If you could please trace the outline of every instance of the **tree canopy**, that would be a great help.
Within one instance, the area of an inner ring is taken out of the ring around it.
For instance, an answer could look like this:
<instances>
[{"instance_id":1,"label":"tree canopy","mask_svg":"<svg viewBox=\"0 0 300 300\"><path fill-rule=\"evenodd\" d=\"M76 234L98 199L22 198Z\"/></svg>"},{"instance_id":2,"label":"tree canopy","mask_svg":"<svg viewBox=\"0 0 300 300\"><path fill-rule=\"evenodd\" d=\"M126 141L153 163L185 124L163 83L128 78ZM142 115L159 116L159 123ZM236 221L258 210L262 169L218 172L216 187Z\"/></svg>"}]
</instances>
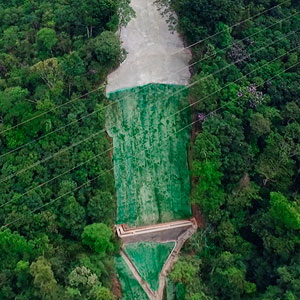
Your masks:
<instances>
[{"instance_id":1,"label":"tree canopy","mask_svg":"<svg viewBox=\"0 0 300 300\"><path fill-rule=\"evenodd\" d=\"M203 40L193 47L193 86L190 91L194 120L198 120L191 152L191 161L193 180L192 202L198 206L206 224L185 246L182 256L170 275L176 290L177 299L241 299L245 300L296 299L300 298L299 281L299 219L300 205L299 188L300 150L299 146L300 68L298 62L300 51L300 36L293 31L299 31L299 1L209 0L164 0L160 3L168 3L178 15L177 27L189 44ZM192 258L197 276L191 276L188 268L182 272L184 264L189 264ZM247 20L251 15L256 17Z\"/></svg>"},{"instance_id":2,"label":"tree canopy","mask_svg":"<svg viewBox=\"0 0 300 300\"><path fill-rule=\"evenodd\" d=\"M106 103L103 86L109 71L117 66L121 59L121 47L116 33L118 25L125 22L128 3L123 1L103 0L81 1L58 0L50 1L40 0L20 1L1 1L0 10L0 225L11 224L8 229L0 228L0 299L36 300L41 299L114 299L110 291L114 271L112 253L115 243L111 238L112 233L110 228L115 222L114 180L111 170L112 166L108 151L102 156L98 155L111 147L104 131L104 115ZM95 222L104 223L99 227L100 236L91 234L88 227ZM90 248L86 246L87 236L94 241ZM92 291L90 283L85 283L85 278L94 283ZM124 10L122 19L118 19L120 10ZM98 178L85 185L81 186L93 178Z\"/></svg>"}]
</instances>

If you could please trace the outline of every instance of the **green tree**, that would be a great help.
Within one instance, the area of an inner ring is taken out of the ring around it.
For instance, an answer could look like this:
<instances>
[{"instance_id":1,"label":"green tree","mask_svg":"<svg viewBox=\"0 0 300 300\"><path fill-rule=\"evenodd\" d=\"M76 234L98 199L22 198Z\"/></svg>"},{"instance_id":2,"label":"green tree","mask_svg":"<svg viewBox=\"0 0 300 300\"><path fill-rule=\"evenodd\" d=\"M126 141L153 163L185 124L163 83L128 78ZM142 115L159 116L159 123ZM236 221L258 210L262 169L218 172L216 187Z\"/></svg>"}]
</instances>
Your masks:
<instances>
[{"instance_id":1,"label":"green tree","mask_svg":"<svg viewBox=\"0 0 300 300\"><path fill-rule=\"evenodd\" d=\"M80 80L80 74L81 76L85 72L85 68L83 60L80 57L77 52L72 52L69 54L65 55L62 61L61 66L62 71L64 74L68 83L69 96L71 95L71 91L72 85L73 85L78 81Z\"/></svg>"},{"instance_id":2,"label":"green tree","mask_svg":"<svg viewBox=\"0 0 300 300\"><path fill-rule=\"evenodd\" d=\"M113 32L105 31L104 31L96 38L95 38L93 42L96 59L104 66L105 66L110 69L115 67L119 65L121 52L120 42Z\"/></svg>"},{"instance_id":3,"label":"green tree","mask_svg":"<svg viewBox=\"0 0 300 300\"><path fill-rule=\"evenodd\" d=\"M212 298L206 295L202 292L203 293L193 293L187 297L187 300L212 300Z\"/></svg>"},{"instance_id":4,"label":"green tree","mask_svg":"<svg viewBox=\"0 0 300 300\"><path fill-rule=\"evenodd\" d=\"M193 77L192 82L193 85L190 90L190 94L194 102L198 103L195 105L196 109L202 112L208 113L215 109L218 105L219 93L220 87L217 80L212 76L210 76L206 73L203 72Z\"/></svg>"},{"instance_id":5,"label":"green tree","mask_svg":"<svg viewBox=\"0 0 300 300\"><path fill-rule=\"evenodd\" d=\"M206 28L209 33L214 31L218 22L222 21L227 25L232 25L237 22L241 17L243 10L242 1L218 0L212 2L209 0L178 0L173 4L179 16L179 24L180 28L184 31L189 42L194 42L198 40L203 39L203 34ZM199 30L200 27L203 30Z\"/></svg>"},{"instance_id":6,"label":"green tree","mask_svg":"<svg viewBox=\"0 0 300 300\"><path fill-rule=\"evenodd\" d=\"M14 268L19 261L20 258L26 260L30 258L34 255L34 251L32 242L27 242L26 238L17 233L12 233L10 229L0 230L0 255L2 255L1 263L3 268L10 266ZM4 259L5 256L10 259Z\"/></svg>"},{"instance_id":7,"label":"green tree","mask_svg":"<svg viewBox=\"0 0 300 300\"><path fill-rule=\"evenodd\" d=\"M185 260L180 260L178 261L177 261L172 270L170 274L170 277L172 281L176 283L179 282L184 283L182 284L187 284L191 282L192 282L196 275L197 271L196 267L190 262L189 262Z\"/></svg>"},{"instance_id":8,"label":"green tree","mask_svg":"<svg viewBox=\"0 0 300 300\"><path fill-rule=\"evenodd\" d=\"M68 279L70 286L77 288L82 291L86 289L90 289L99 284L99 281L97 275L91 272L87 267L83 266L81 267L77 267L72 270L68 277Z\"/></svg>"},{"instance_id":9,"label":"green tree","mask_svg":"<svg viewBox=\"0 0 300 300\"><path fill-rule=\"evenodd\" d=\"M24 290L30 285L30 281L29 266L29 262L27 261L20 260L17 264L15 270L14 270L16 274L17 278L17 287Z\"/></svg>"},{"instance_id":10,"label":"green tree","mask_svg":"<svg viewBox=\"0 0 300 300\"><path fill-rule=\"evenodd\" d=\"M93 250L98 253L108 253L114 250L114 246L111 240L113 236L113 233L111 229L104 224L102 223L95 223L85 227L83 232L82 235L82 242L83 244L88 246Z\"/></svg>"},{"instance_id":11,"label":"green tree","mask_svg":"<svg viewBox=\"0 0 300 300\"><path fill-rule=\"evenodd\" d=\"M241 256L233 254L229 252L223 252L218 258L215 271L213 275L212 282L215 288L218 289L220 294L227 295L227 297L232 297L235 299L242 299L248 294L253 294L256 290L255 284L250 282L246 280L246 267L241 261Z\"/></svg>"},{"instance_id":12,"label":"green tree","mask_svg":"<svg viewBox=\"0 0 300 300\"><path fill-rule=\"evenodd\" d=\"M88 299L95 300L113 300L117 299L115 297L110 290L105 287L99 286L97 286L93 288L90 294L90 298Z\"/></svg>"},{"instance_id":13,"label":"green tree","mask_svg":"<svg viewBox=\"0 0 300 300\"><path fill-rule=\"evenodd\" d=\"M224 201L224 193L221 187L221 179L223 175L219 170L220 166L219 162L215 160L200 162L195 161L193 165L193 172L194 176L198 181L193 196L193 202L199 204L203 213L205 213L207 217L212 218L216 218L220 215L216 212L220 206Z\"/></svg>"},{"instance_id":14,"label":"green tree","mask_svg":"<svg viewBox=\"0 0 300 300\"><path fill-rule=\"evenodd\" d=\"M85 219L85 209L76 201L75 197L69 196L71 197L66 197L66 199L61 210L61 214L60 219L62 223L62 227L66 229L70 230L72 236L79 237L80 237L80 233L84 227L86 222L82 221Z\"/></svg>"},{"instance_id":15,"label":"green tree","mask_svg":"<svg viewBox=\"0 0 300 300\"><path fill-rule=\"evenodd\" d=\"M264 184L270 183L272 186L276 186L281 190L286 190L290 186L293 174L294 174L295 162L291 158L292 149L285 139L278 133L271 133L266 141L267 145L262 154L260 155L257 166L257 172L263 176Z\"/></svg>"},{"instance_id":16,"label":"green tree","mask_svg":"<svg viewBox=\"0 0 300 300\"><path fill-rule=\"evenodd\" d=\"M31 264L30 268L30 272L31 274L34 278L34 284L38 289L38 294L44 299L55 299L57 296L58 288L59 288L56 280L54 277L53 271L52 271L50 263L43 257L39 257L36 261Z\"/></svg>"},{"instance_id":17,"label":"green tree","mask_svg":"<svg viewBox=\"0 0 300 300\"><path fill-rule=\"evenodd\" d=\"M38 75L41 77L41 78L47 85L50 89L54 87L54 85L60 81L61 81L62 77L62 75L61 68L57 59L58 58L50 58L43 61L38 62L37 64L33 65L31 69Z\"/></svg>"},{"instance_id":18,"label":"green tree","mask_svg":"<svg viewBox=\"0 0 300 300\"><path fill-rule=\"evenodd\" d=\"M19 35L18 37L19 28L16 26L12 26L4 30L2 40L1 38L2 46L7 52L13 51L13 50L19 41Z\"/></svg>"},{"instance_id":19,"label":"green tree","mask_svg":"<svg viewBox=\"0 0 300 300\"><path fill-rule=\"evenodd\" d=\"M90 198L87 207L87 213L93 222L98 222L103 221L107 224L110 224L114 218L113 213L114 212L112 208L113 208L114 204L112 195L108 192L99 192L94 196Z\"/></svg>"},{"instance_id":20,"label":"green tree","mask_svg":"<svg viewBox=\"0 0 300 300\"><path fill-rule=\"evenodd\" d=\"M283 195L280 193L272 192L270 195L270 204L271 206L270 211L272 216L276 221L276 222L285 226L289 229L299 230L300 228L300 206L295 202L289 202L287 198Z\"/></svg>"},{"instance_id":21,"label":"green tree","mask_svg":"<svg viewBox=\"0 0 300 300\"><path fill-rule=\"evenodd\" d=\"M216 27L217 41L217 45L221 46L220 47L220 48L224 48L230 46L232 42L232 39L231 34L232 28L220 21Z\"/></svg>"},{"instance_id":22,"label":"green tree","mask_svg":"<svg viewBox=\"0 0 300 300\"><path fill-rule=\"evenodd\" d=\"M266 118L260 113L252 113L250 117L250 125L252 132L255 136L259 137L263 135L268 134L271 130L271 124L270 120Z\"/></svg>"},{"instance_id":23,"label":"green tree","mask_svg":"<svg viewBox=\"0 0 300 300\"><path fill-rule=\"evenodd\" d=\"M52 49L56 44L58 40L57 39L55 30L51 28L43 28L39 30L37 34L37 42L40 48L45 49L52 52Z\"/></svg>"},{"instance_id":24,"label":"green tree","mask_svg":"<svg viewBox=\"0 0 300 300\"><path fill-rule=\"evenodd\" d=\"M130 0L120 0L119 3L118 9L119 25L120 30L121 32L121 28L126 26L129 22L130 20L136 16L134 9L130 6Z\"/></svg>"}]
</instances>

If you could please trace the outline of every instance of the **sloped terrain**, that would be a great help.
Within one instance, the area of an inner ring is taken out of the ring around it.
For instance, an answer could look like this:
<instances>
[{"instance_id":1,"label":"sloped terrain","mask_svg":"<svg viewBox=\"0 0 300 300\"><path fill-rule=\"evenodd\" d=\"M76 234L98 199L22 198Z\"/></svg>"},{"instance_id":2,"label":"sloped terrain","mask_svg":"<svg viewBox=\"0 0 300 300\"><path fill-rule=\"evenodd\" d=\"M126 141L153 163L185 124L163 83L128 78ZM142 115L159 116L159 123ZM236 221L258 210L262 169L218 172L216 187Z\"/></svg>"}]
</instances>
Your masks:
<instances>
[{"instance_id":1,"label":"sloped terrain","mask_svg":"<svg viewBox=\"0 0 300 300\"><path fill-rule=\"evenodd\" d=\"M135 299L142 300L147 300L149 299L147 295L141 286L135 278L128 266L124 260L120 255L115 258L116 266L122 290L122 300L131 300Z\"/></svg>"},{"instance_id":2,"label":"sloped terrain","mask_svg":"<svg viewBox=\"0 0 300 300\"><path fill-rule=\"evenodd\" d=\"M126 27L121 29L121 33L120 38L122 42L122 47L126 50L127 54L126 58L119 68L110 74L108 78L107 93L123 88L129 88L144 85L150 83L160 83L184 85L188 84L190 73L186 67L191 59L191 55L188 49L183 50L183 43L177 32L170 33L166 19L161 16L154 3L154 0L131 0L130 4L136 13L136 17L131 19L129 23Z\"/></svg>"},{"instance_id":3,"label":"sloped terrain","mask_svg":"<svg viewBox=\"0 0 300 300\"><path fill-rule=\"evenodd\" d=\"M125 246L125 250L127 254L136 267L142 278L149 284L150 288L154 291L158 290L159 286L159 275L165 262L175 246L175 242L160 243L152 242L140 242L136 243L130 243Z\"/></svg>"},{"instance_id":4,"label":"sloped terrain","mask_svg":"<svg viewBox=\"0 0 300 300\"><path fill-rule=\"evenodd\" d=\"M190 182L187 161L187 153L190 135L190 126L186 127L190 122L190 113L189 108L179 113L174 114L179 110L188 106L187 89L183 90L183 86L156 84L151 84L141 87L117 91L109 94L109 98L117 103L107 112L106 125L108 133L113 139L114 150L113 154L117 199L117 224L125 223L130 226L139 226L171 221L190 217L191 213L189 200L190 188Z\"/></svg>"}]
</instances>

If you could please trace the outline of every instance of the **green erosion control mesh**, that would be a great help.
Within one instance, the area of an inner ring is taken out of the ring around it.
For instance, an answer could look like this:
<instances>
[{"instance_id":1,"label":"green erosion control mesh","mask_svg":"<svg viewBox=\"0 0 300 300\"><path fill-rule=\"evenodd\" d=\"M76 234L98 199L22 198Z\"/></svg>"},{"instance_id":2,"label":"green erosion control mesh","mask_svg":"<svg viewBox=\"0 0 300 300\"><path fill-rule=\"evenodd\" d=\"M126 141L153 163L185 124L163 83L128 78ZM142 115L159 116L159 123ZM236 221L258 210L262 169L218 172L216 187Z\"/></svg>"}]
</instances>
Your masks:
<instances>
[{"instance_id":1,"label":"green erosion control mesh","mask_svg":"<svg viewBox=\"0 0 300 300\"><path fill-rule=\"evenodd\" d=\"M152 242L140 242L138 243L131 243L126 245L125 250L127 254L131 260L134 264L142 278L148 283L153 291L157 291L159 287L159 275L168 257L171 253L175 245L175 242L162 243Z\"/></svg>"},{"instance_id":2,"label":"green erosion control mesh","mask_svg":"<svg viewBox=\"0 0 300 300\"><path fill-rule=\"evenodd\" d=\"M118 274L122 290L123 295L122 296L122 300L149 300L149 299L147 295L137 280L136 280L128 266L121 256L120 255L115 258L116 262L116 267Z\"/></svg>"},{"instance_id":3,"label":"green erosion control mesh","mask_svg":"<svg viewBox=\"0 0 300 300\"><path fill-rule=\"evenodd\" d=\"M187 150L189 146L190 134L190 126L176 134L175 132L191 123L190 110L187 109L175 115L173 114L188 105L188 89L182 90L183 86L177 85L149 84L144 86L121 90L111 93L107 96L112 100L117 102L108 109L106 119L106 127L109 135L113 138L114 152L113 156L117 198L117 224L125 223L131 226L139 226L171 221L190 217L191 213L189 200L190 188L190 183L187 159Z\"/></svg>"}]
</instances>

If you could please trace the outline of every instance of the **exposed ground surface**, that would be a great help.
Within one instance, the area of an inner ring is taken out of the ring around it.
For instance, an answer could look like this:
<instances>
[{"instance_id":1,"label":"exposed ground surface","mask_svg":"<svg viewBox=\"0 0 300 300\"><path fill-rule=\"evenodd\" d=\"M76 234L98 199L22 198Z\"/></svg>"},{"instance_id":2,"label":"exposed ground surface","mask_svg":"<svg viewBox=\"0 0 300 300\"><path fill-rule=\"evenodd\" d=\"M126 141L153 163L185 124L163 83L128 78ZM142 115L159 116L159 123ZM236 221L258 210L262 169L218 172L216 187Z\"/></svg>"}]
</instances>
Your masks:
<instances>
[{"instance_id":1,"label":"exposed ground surface","mask_svg":"<svg viewBox=\"0 0 300 300\"><path fill-rule=\"evenodd\" d=\"M126 28L122 28L121 33L122 46L129 52L126 59L117 70L109 75L108 80L107 93L115 90L143 85L150 83L162 83L184 85L188 83L190 76L189 68L186 68L191 57L191 53L187 50L181 51L183 47L183 43L179 36L176 32L172 33L170 32L166 21L159 13L155 5L153 5L154 0L131 0L131 5L137 16L130 21Z\"/></svg>"},{"instance_id":2,"label":"exposed ground surface","mask_svg":"<svg viewBox=\"0 0 300 300\"><path fill-rule=\"evenodd\" d=\"M187 95L187 90L182 91L182 86L158 84L150 84L143 87L138 87L119 91L109 94L109 98L118 102L107 112L106 123L107 131L113 139L114 150L113 154L117 195L117 224L125 223L131 226L137 226L153 224L191 217L191 211L189 199L190 189L189 172L187 162L187 150L189 146L190 132L189 128L174 134L190 123L190 113L189 108L175 115L177 111L188 106Z\"/></svg>"}]
</instances>

